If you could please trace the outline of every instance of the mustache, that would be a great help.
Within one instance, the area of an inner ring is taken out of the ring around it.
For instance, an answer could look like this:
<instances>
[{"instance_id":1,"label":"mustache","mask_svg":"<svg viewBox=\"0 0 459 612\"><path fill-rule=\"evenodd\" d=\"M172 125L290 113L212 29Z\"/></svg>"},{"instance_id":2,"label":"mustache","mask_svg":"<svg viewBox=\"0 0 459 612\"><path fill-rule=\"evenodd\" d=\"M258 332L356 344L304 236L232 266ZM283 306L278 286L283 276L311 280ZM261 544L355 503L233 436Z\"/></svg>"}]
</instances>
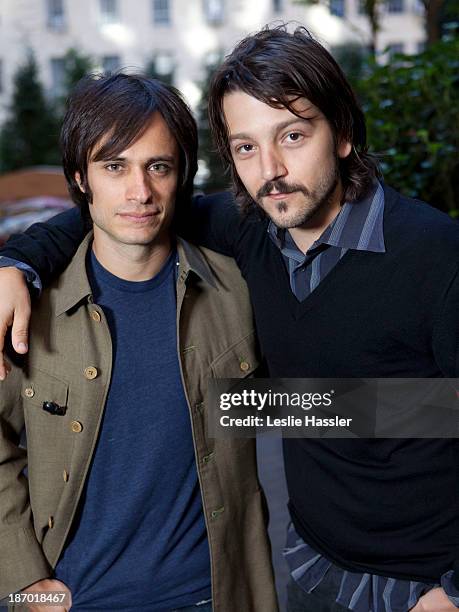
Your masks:
<instances>
[{"instance_id":1,"label":"mustache","mask_svg":"<svg viewBox=\"0 0 459 612\"><path fill-rule=\"evenodd\" d=\"M258 190L256 195L257 199L267 196L273 191L286 194L294 192L301 192L306 196L310 196L310 192L304 185L297 183L287 183L284 179L281 178L267 182Z\"/></svg>"}]
</instances>

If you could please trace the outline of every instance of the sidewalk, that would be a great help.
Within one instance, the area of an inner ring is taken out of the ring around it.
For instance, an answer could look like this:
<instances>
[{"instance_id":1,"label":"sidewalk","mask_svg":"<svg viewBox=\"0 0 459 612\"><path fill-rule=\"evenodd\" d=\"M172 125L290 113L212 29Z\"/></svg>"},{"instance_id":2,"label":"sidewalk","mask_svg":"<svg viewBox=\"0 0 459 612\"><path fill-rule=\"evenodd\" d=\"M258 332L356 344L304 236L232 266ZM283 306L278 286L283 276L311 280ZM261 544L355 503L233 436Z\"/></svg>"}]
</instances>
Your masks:
<instances>
[{"instance_id":1,"label":"sidewalk","mask_svg":"<svg viewBox=\"0 0 459 612\"><path fill-rule=\"evenodd\" d=\"M286 586L289 578L287 565L282 556L282 551L285 545L286 534L289 517L287 509L288 498L284 472L282 448L282 438L271 435L262 435L257 437L257 449L259 476L267 498L270 515L269 532L271 540L276 584L281 612L285 612L286 594Z\"/></svg>"}]
</instances>

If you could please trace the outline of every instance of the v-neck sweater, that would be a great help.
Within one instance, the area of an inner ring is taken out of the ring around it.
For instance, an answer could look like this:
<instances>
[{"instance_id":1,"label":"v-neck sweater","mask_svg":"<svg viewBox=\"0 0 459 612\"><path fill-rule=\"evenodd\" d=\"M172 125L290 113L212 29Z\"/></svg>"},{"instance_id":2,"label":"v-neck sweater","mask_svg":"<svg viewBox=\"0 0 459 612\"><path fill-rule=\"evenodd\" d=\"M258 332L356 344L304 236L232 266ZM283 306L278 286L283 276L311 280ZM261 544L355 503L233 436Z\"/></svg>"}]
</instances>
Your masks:
<instances>
[{"instance_id":1,"label":"v-neck sweater","mask_svg":"<svg viewBox=\"0 0 459 612\"><path fill-rule=\"evenodd\" d=\"M426 378L459 376L459 226L442 213L421 202L410 200L385 186L384 232L386 253L349 250L310 295L300 303L293 294L281 252L267 234L268 221L256 218L242 219L231 212L232 202L213 198L213 212L204 199L194 207L194 230L208 246L234 256L250 289L260 343L271 377L339 378L366 377ZM343 568L398 578L436 582L445 572L458 566L459 554L459 441L455 439L327 439L284 439L284 454L291 516L298 534L313 548Z\"/></svg>"}]
</instances>

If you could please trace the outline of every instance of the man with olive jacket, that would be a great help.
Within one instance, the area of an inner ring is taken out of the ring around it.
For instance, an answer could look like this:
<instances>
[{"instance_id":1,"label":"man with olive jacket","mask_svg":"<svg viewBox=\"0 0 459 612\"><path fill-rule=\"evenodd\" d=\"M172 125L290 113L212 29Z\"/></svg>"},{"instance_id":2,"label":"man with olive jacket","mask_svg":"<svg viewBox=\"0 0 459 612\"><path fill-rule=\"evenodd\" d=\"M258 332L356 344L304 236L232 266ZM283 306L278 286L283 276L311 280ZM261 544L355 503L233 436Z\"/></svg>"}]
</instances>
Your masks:
<instances>
[{"instance_id":1,"label":"man with olive jacket","mask_svg":"<svg viewBox=\"0 0 459 612\"><path fill-rule=\"evenodd\" d=\"M33 312L31 326L32 347L27 357L15 359L9 378L0 384L0 599L20 591L31 611L94 610L212 612L273 612L277 610L261 491L257 477L254 440L212 440L206 434L207 388L210 377L243 377L258 366L248 291L235 264L228 258L177 239L171 229L175 207L187 201L196 167L196 127L187 107L175 91L144 77L120 75L86 79L73 95L62 129L64 166L71 194L85 216L89 212L94 226L63 274L43 293ZM63 606L40 607L39 594L63 591L67 597ZM27 440L20 444L23 430Z\"/></svg>"}]
</instances>

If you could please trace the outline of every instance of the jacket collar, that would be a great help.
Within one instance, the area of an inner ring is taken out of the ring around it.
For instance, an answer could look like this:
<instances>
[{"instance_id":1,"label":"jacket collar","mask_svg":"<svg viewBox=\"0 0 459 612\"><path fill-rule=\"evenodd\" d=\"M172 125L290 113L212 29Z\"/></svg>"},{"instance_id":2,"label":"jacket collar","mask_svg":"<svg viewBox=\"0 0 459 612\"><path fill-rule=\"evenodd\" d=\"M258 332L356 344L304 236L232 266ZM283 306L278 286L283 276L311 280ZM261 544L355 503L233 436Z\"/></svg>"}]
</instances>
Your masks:
<instances>
[{"instance_id":1,"label":"jacket collar","mask_svg":"<svg viewBox=\"0 0 459 612\"><path fill-rule=\"evenodd\" d=\"M57 291L56 300L56 316L63 314L84 300L92 303L92 291L86 269L86 257L93 240L93 231L86 235L69 265L53 285L54 290ZM192 272L217 290L216 279L207 261L199 248L177 236L177 248L179 260L179 271L178 280L187 281L191 271Z\"/></svg>"},{"instance_id":2,"label":"jacket collar","mask_svg":"<svg viewBox=\"0 0 459 612\"><path fill-rule=\"evenodd\" d=\"M217 289L216 279L206 259L200 249L196 246L177 236L177 247L179 258L180 267L179 274L183 276L183 280L187 279L190 272L192 272L216 289Z\"/></svg>"}]
</instances>

